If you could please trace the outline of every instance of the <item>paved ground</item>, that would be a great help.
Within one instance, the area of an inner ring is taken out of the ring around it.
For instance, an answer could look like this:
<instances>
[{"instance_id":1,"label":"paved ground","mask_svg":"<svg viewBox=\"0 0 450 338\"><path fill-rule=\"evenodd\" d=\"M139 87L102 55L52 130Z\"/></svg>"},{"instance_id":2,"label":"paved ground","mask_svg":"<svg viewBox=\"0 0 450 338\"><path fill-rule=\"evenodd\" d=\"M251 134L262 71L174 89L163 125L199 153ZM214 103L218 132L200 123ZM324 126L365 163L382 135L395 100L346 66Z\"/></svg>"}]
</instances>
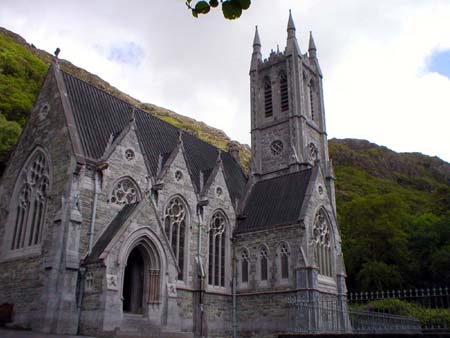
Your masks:
<instances>
[{"instance_id":1,"label":"paved ground","mask_svg":"<svg viewBox=\"0 0 450 338\"><path fill-rule=\"evenodd\" d=\"M94 337L83 336L63 335L45 334L27 331L18 330L14 330L2 328L0 328L0 338L82 338L96 338Z\"/></svg>"}]
</instances>

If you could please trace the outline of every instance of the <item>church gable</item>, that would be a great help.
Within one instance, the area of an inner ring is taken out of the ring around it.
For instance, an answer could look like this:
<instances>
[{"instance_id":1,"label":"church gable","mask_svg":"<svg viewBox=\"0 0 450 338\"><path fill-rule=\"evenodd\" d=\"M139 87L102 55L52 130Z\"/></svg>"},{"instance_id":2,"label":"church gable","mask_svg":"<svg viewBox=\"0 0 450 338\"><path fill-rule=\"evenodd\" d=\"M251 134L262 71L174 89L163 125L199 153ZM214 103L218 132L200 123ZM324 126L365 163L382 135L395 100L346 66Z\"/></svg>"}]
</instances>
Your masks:
<instances>
[{"instance_id":1,"label":"church gable","mask_svg":"<svg viewBox=\"0 0 450 338\"><path fill-rule=\"evenodd\" d=\"M25 248L35 245L12 245L14 234L14 228L18 220L18 209L21 203L28 206L24 212L34 211L29 208L35 201L39 200L46 205L41 222L33 221L31 223L40 223L39 250L32 250L34 255L41 252L40 246L48 241L51 245L51 229L52 223L61 206L61 198L56 198L49 201L48 196L61 196L66 188L66 184L70 177L70 168L76 160L75 154L70 135L73 131L68 123L64 103L64 92L58 77L59 70L57 64L52 64L46 76L41 90L31 111L27 122L9 160L8 165L1 179L0 192L0 233L1 257L16 257L31 253ZM31 230L35 228L32 224L24 225L30 232L23 235L23 239L27 238L29 243L36 243L35 232L32 237ZM47 181L44 192L42 182L37 177L44 179L44 175ZM23 195L25 185L28 193ZM21 195L26 198L21 201Z\"/></svg>"},{"instance_id":2,"label":"church gable","mask_svg":"<svg viewBox=\"0 0 450 338\"><path fill-rule=\"evenodd\" d=\"M337 276L344 274L341 254L341 241L337 227L337 223L333 208L330 202L324 178L319 166L314 166L313 173L307 191L300 218L305 227L306 232L303 245L306 249L307 261L310 266L316 269L318 276L318 288L323 291L330 292L336 292L336 285Z\"/></svg>"}]
</instances>

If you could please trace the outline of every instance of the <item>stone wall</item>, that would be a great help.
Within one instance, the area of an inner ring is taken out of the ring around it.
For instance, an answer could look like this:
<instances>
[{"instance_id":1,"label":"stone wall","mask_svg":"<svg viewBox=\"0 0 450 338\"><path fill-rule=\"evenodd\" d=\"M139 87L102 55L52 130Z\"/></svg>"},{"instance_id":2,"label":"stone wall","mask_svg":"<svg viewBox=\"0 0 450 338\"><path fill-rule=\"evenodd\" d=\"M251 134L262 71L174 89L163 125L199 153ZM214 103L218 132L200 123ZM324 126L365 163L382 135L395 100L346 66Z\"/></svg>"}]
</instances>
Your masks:
<instances>
[{"instance_id":1,"label":"stone wall","mask_svg":"<svg viewBox=\"0 0 450 338\"><path fill-rule=\"evenodd\" d=\"M30 114L29 119L12 154L7 167L0 182L0 235L1 240L0 271L0 303L8 302L15 304L15 312L14 323L20 326L29 327L40 330L48 330L54 325L53 320L54 307L57 301L55 291L51 289L56 279L54 271L60 267L54 264L55 255L61 254L61 241L55 241L61 234L61 227L54 223L64 206L62 198L65 194L73 169L74 160L71 158L72 150L60 95L52 70L50 70L45 80L41 91ZM11 254L16 254L9 250L11 240L10 231L13 227L13 218L8 212L15 212L17 205L17 196L14 191L17 176L32 150L39 145L49 154L50 160L51 181L41 245L31 256L20 256L20 252L15 258L11 258ZM41 109L47 103L49 107L47 115L41 113Z\"/></svg>"}]
</instances>

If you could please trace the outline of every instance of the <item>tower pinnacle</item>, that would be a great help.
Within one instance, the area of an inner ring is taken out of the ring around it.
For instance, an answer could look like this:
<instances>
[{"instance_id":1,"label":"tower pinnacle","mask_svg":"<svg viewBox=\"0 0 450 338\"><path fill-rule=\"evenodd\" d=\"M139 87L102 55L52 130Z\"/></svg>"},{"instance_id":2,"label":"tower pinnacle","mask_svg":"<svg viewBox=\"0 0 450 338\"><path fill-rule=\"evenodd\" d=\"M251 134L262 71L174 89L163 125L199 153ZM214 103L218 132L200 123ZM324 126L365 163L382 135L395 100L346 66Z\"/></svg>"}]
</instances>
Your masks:
<instances>
[{"instance_id":1,"label":"tower pinnacle","mask_svg":"<svg viewBox=\"0 0 450 338\"><path fill-rule=\"evenodd\" d=\"M291 10L289 10L289 16L287 29L288 35L288 39L294 37L295 37L295 32L296 30L294 22L292 17Z\"/></svg>"},{"instance_id":2,"label":"tower pinnacle","mask_svg":"<svg viewBox=\"0 0 450 338\"><path fill-rule=\"evenodd\" d=\"M260 61L262 60L261 49L261 44L258 31L258 27L256 25L255 30L255 34L253 44L253 50L251 62L250 71L256 70Z\"/></svg>"},{"instance_id":3,"label":"tower pinnacle","mask_svg":"<svg viewBox=\"0 0 450 338\"><path fill-rule=\"evenodd\" d=\"M254 49L257 46L261 47L261 44L259 35L258 30L258 26L255 26L255 34L253 44Z\"/></svg>"},{"instance_id":4,"label":"tower pinnacle","mask_svg":"<svg viewBox=\"0 0 450 338\"><path fill-rule=\"evenodd\" d=\"M313 38L312 31L310 31L309 46L308 50L310 58L311 57L316 57L316 51L317 51L315 43Z\"/></svg>"},{"instance_id":5,"label":"tower pinnacle","mask_svg":"<svg viewBox=\"0 0 450 338\"><path fill-rule=\"evenodd\" d=\"M287 30L288 35L287 38L287 42L286 51L290 54L296 54L300 55L300 50L296 37L296 30L294 22L292 17L291 10L289 10L289 16Z\"/></svg>"}]
</instances>

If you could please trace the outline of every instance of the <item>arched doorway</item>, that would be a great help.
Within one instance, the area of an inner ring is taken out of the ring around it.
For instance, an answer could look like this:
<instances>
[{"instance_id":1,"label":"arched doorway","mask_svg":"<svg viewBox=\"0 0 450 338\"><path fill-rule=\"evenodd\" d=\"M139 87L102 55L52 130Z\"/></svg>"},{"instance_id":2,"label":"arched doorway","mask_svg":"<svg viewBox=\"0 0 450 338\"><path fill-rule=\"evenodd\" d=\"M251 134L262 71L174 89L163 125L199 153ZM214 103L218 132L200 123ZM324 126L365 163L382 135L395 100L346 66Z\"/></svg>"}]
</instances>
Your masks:
<instances>
[{"instance_id":1,"label":"arched doorway","mask_svg":"<svg viewBox=\"0 0 450 338\"><path fill-rule=\"evenodd\" d=\"M138 246L133 249L128 257L124 275L123 294L123 312L142 314L143 312L144 287L145 279L145 265L144 258L142 254L142 250Z\"/></svg>"}]
</instances>

